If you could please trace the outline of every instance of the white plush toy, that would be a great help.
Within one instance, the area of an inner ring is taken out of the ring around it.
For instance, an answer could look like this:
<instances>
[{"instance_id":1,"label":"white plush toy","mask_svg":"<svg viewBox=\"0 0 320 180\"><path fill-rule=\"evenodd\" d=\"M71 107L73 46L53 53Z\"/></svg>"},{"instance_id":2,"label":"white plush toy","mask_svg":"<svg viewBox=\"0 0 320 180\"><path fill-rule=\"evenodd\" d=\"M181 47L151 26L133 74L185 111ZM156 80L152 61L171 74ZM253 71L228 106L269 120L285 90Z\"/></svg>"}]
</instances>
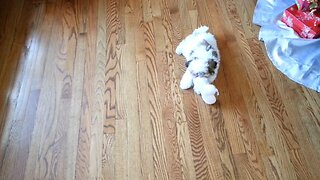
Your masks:
<instances>
[{"instance_id":1,"label":"white plush toy","mask_svg":"<svg viewBox=\"0 0 320 180\"><path fill-rule=\"evenodd\" d=\"M216 79L218 71L220 64L220 56L215 37L210 33L208 31L209 28L205 26L202 26L195 30L194 30L192 34L188 36L180 43L176 49L176 54L183 55L186 59L186 65L187 69L182 78L180 82L180 89L187 89L193 87L194 91L198 94L200 94L205 103L210 104L214 104L219 93L216 87L212 83Z\"/></svg>"}]
</instances>

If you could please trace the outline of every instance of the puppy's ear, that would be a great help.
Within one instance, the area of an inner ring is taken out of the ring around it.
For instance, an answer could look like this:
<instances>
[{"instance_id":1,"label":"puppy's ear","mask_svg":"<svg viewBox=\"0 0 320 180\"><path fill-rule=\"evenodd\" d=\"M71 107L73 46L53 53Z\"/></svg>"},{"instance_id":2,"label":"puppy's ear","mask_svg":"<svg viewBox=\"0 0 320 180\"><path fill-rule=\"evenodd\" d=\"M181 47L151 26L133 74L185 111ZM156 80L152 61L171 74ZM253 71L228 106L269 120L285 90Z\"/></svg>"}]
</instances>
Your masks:
<instances>
[{"instance_id":1,"label":"puppy's ear","mask_svg":"<svg viewBox=\"0 0 320 180\"><path fill-rule=\"evenodd\" d=\"M211 45L211 47L215 49L217 47L217 43L215 38L213 34L209 33L206 33L203 37L203 41L206 41L207 44Z\"/></svg>"},{"instance_id":2,"label":"puppy's ear","mask_svg":"<svg viewBox=\"0 0 320 180\"><path fill-rule=\"evenodd\" d=\"M204 38L201 43L203 45L207 47L207 51L210 49L211 46ZM209 46L209 49L208 48Z\"/></svg>"}]
</instances>

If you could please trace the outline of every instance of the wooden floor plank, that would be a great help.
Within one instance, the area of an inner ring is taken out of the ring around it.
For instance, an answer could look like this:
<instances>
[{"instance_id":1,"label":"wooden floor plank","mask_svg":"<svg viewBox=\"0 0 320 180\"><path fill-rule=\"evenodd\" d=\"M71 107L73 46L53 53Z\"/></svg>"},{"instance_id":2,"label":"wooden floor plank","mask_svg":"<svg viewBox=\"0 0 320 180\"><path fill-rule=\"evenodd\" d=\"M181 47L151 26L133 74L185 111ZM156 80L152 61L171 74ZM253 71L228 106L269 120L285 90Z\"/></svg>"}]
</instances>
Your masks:
<instances>
[{"instance_id":1,"label":"wooden floor plank","mask_svg":"<svg viewBox=\"0 0 320 180\"><path fill-rule=\"evenodd\" d=\"M17 30L12 38L14 39L9 55L8 62L8 68L11 72L16 74L7 73L5 78L6 80L2 87L10 88L10 84L5 84L12 82L12 90L10 95L8 98L7 109L8 107L6 129L2 131L1 146L2 165L4 167L1 174L8 179L22 179L24 176L27 161L29 153L28 149L30 148L35 117L36 112L39 98L40 90L31 88L34 78L34 73L38 63L42 61L37 56L40 47L38 43L49 38L36 36L36 34L41 32L40 27L40 21L44 13L43 10L46 4L34 4L24 3L21 9L24 16L21 16L20 19L16 20ZM11 168L17 168L18 172L13 174L7 173L6 168ZM49 27L53 22L47 19ZM50 35L51 31L44 33L46 36ZM47 45L44 45L43 49L46 49ZM2 153L6 153L4 157L2 155ZM26 41L26 45L24 45L24 41Z\"/></svg>"},{"instance_id":2,"label":"wooden floor plank","mask_svg":"<svg viewBox=\"0 0 320 180\"><path fill-rule=\"evenodd\" d=\"M83 77L83 91L81 101L81 117L78 138L76 139L78 142L78 146L76 149L75 179L83 178L85 179L96 178L101 177L101 169L99 168L101 161L96 162L95 156L91 156L91 151L94 146L92 145L95 140L94 135L96 126L102 127L102 124L96 123L95 118L95 106L97 96L95 92L96 62L96 54L97 28L96 30L97 22L96 18L97 5L97 1L91 1L90 6L85 3L80 5L80 9L85 8L81 11L76 11L78 17L82 23L81 27L84 28L78 32L81 40L79 44L79 56L83 56L82 62L84 65L82 68L84 76ZM95 154L101 153L101 150L94 148ZM93 174L90 173L91 167L95 169ZM77 3L75 6L79 6ZM76 73L73 75L76 76Z\"/></svg>"},{"instance_id":3,"label":"wooden floor plank","mask_svg":"<svg viewBox=\"0 0 320 180\"><path fill-rule=\"evenodd\" d=\"M317 168L320 163L320 94L293 82L275 68L268 57L262 43L257 39L259 28L251 23L256 0L204 0L139 0L93 0L61 0L51 1L14 0L1 2L0 11L0 171L0 179L191 179L320 179L320 172ZM179 82L185 70L184 58L175 54L175 47L189 34L200 25L207 25L217 40L221 55L221 64L218 77L214 83L221 92L215 105L207 105L191 90L180 90Z\"/></svg>"},{"instance_id":4,"label":"wooden floor plank","mask_svg":"<svg viewBox=\"0 0 320 180\"><path fill-rule=\"evenodd\" d=\"M0 20L1 25L0 36L1 39L0 44L0 52L1 50L0 57L1 58L0 65L0 78L1 82L0 89L0 121L1 119L0 128L2 132L5 125L5 118L9 111L6 106L8 105L8 97L10 96L10 92L14 83L15 76L18 72L16 70L19 64L21 55L19 53L23 52L23 47L19 45L19 49L13 47L14 38L17 36L15 33L14 29L19 26L17 25L21 17L24 5L24 1L13 1L10 3L4 3L4 5L8 7L1 11L0 17L1 21ZM18 52L18 54L12 54L12 51ZM31 16L28 13L27 17ZM9 70L8 72L5 70Z\"/></svg>"}]
</instances>

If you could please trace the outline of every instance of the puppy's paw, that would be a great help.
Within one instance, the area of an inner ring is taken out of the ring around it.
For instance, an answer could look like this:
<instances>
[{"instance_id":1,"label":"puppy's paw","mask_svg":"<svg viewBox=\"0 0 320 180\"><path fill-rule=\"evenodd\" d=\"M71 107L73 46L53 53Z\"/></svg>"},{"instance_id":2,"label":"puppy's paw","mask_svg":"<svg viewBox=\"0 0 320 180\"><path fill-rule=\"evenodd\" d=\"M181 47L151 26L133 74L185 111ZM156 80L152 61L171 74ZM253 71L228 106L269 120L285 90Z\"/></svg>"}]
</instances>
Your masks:
<instances>
[{"instance_id":1,"label":"puppy's paw","mask_svg":"<svg viewBox=\"0 0 320 180\"><path fill-rule=\"evenodd\" d=\"M187 70L182 77L182 78L180 82L180 88L184 90L187 89L191 88L193 85L193 77L191 73Z\"/></svg>"},{"instance_id":2,"label":"puppy's paw","mask_svg":"<svg viewBox=\"0 0 320 180\"><path fill-rule=\"evenodd\" d=\"M214 85L210 84L209 84L205 86L204 86L201 92L201 94L202 98L206 104L214 104L216 101L216 96L220 95L219 94L218 90Z\"/></svg>"},{"instance_id":3,"label":"puppy's paw","mask_svg":"<svg viewBox=\"0 0 320 180\"><path fill-rule=\"evenodd\" d=\"M181 80L180 83L180 88L184 90L191 88L193 85L192 81L185 81Z\"/></svg>"},{"instance_id":4,"label":"puppy's paw","mask_svg":"<svg viewBox=\"0 0 320 180\"><path fill-rule=\"evenodd\" d=\"M213 95L203 95L201 96L203 100L206 104L214 104L216 101L216 97Z\"/></svg>"}]
</instances>

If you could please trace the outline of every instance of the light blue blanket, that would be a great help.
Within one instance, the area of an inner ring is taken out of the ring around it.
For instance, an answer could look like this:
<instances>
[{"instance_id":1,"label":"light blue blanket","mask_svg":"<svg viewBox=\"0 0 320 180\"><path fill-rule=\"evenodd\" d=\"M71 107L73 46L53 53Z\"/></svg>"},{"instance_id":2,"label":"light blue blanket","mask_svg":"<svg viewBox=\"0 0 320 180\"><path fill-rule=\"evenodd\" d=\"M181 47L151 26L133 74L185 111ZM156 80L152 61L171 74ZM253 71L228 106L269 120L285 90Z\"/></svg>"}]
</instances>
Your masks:
<instances>
[{"instance_id":1,"label":"light blue blanket","mask_svg":"<svg viewBox=\"0 0 320 180\"><path fill-rule=\"evenodd\" d=\"M279 70L291 79L305 86L320 92L320 39L311 40L299 38L294 32L294 31L279 20L286 8L294 4L295 0L258 0L254 13L253 22L261 27L259 35L260 40L264 41L269 58Z\"/></svg>"}]
</instances>

